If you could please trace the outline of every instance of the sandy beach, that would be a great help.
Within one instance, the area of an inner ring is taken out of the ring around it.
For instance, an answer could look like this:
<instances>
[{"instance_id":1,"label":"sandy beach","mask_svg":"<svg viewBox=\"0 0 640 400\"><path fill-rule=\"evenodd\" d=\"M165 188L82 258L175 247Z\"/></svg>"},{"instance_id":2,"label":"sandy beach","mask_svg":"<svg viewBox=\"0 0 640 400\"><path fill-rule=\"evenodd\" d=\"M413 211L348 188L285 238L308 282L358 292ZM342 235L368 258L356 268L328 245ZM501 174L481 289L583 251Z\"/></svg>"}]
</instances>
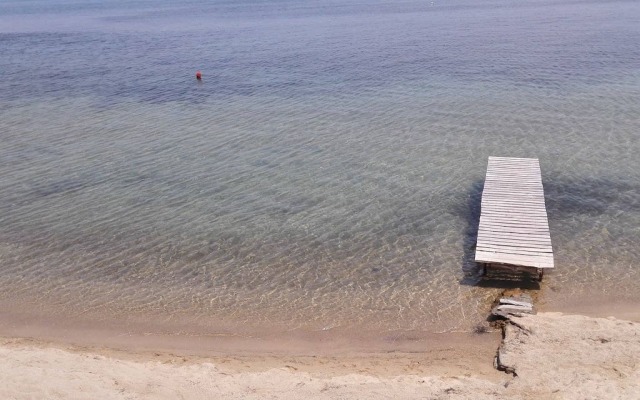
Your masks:
<instances>
[{"instance_id":1,"label":"sandy beach","mask_svg":"<svg viewBox=\"0 0 640 400\"><path fill-rule=\"evenodd\" d=\"M99 399L636 399L640 400L640 245L640 0L435 1L193 0L9 0L0 6L0 400ZM495 305L505 298L533 313L497 323L487 316L515 309ZM494 270L495 264L541 269L546 273L527 277Z\"/></svg>"},{"instance_id":2,"label":"sandy beach","mask_svg":"<svg viewBox=\"0 0 640 400\"><path fill-rule=\"evenodd\" d=\"M2 338L0 342L0 373L3 377L0 387L0 397L4 399L191 399L208 398L241 399L338 399L429 398L490 399L494 398L627 399L640 398L640 323L613 318L597 318L557 313L541 313L511 318L501 339L500 332L468 334L428 346L422 352L352 353L325 355L306 355L281 353L196 355L182 351L139 351L68 345L32 339Z\"/></svg>"}]
</instances>

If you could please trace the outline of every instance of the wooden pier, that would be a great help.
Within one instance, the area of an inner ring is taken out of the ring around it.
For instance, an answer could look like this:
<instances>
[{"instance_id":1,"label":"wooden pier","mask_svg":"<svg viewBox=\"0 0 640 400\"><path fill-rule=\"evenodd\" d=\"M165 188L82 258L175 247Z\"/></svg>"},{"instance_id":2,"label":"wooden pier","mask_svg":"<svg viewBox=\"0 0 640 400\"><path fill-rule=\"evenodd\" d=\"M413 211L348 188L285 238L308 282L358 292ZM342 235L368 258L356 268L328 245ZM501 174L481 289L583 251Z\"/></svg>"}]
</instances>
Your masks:
<instances>
[{"instance_id":1,"label":"wooden pier","mask_svg":"<svg viewBox=\"0 0 640 400\"><path fill-rule=\"evenodd\" d=\"M554 267L553 253L550 236L539 163L538 159L496 157L489 157L485 183L482 195L481 212L476 249L475 261L483 266L486 273L487 268L505 269L511 271L523 271L536 274L541 281L545 269Z\"/></svg>"}]
</instances>

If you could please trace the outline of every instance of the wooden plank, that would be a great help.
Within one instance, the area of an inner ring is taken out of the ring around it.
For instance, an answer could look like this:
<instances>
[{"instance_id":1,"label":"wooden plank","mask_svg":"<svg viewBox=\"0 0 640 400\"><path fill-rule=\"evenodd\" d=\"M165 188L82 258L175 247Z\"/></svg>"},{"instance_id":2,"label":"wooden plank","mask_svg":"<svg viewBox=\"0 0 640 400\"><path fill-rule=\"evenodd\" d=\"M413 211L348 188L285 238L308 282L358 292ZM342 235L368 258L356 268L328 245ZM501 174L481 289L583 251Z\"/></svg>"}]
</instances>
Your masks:
<instances>
[{"instance_id":1,"label":"wooden plank","mask_svg":"<svg viewBox=\"0 0 640 400\"><path fill-rule=\"evenodd\" d=\"M494 222L485 222L483 228L477 232L482 233L492 233L505 233L512 232L531 235L533 234L537 234L541 236L548 236L548 225L538 225L510 224L498 224Z\"/></svg>"},{"instance_id":2,"label":"wooden plank","mask_svg":"<svg viewBox=\"0 0 640 400\"><path fill-rule=\"evenodd\" d=\"M499 251L491 249L478 249L477 252L487 254L487 257L495 257L487 262L499 262L504 263L506 259L511 259L515 264L527 266L526 264L522 264L526 259L534 262L549 264L553 263L553 255L550 253L528 252L530 253L516 252L512 252L501 250Z\"/></svg>"},{"instance_id":3,"label":"wooden plank","mask_svg":"<svg viewBox=\"0 0 640 400\"><path fill-rule=\"evenodd\" d=\"M537 234L533 234L529 232L524 233L499 231L487 229L478 231L477 237L490 237L501 238L505 240L510 240L525 241L529 240L536 241L550 241L550 237L544 232Z\"/></svg>"},{"instance_id":4,"label":"wooden plank","mask_svg":"<svg viewBox=\"0 0 640 400\"><path fill-rule=\"evenodd\" d=\"M502 172L506 172L515 174L519 174L533 176L539 176L535 173L538 172L535 167L525 166L511 167L513 168L505 167L503 164L495 163L490 165L491 169L488 174L496 174Z\"/></svg>"},{"instance_id":5,"label":"wooden plank","mask_svg":"<svg viewBox=\"0 0 640 400\"><path fill-rule=\"evenodd\" d=\"M489 216L483 216L480 218L480 222L484 225L500 227L501 226L508 227L535 228L539 228L543 229L548 230L548 222L545 220L540 220L528 219L521 220L502 217L503 218L492 218Z\"/></svg>"},{"instance_id":6,"label":"wooden plank","mask_svg":"<svg viewBox=\"0 0 640 400\"><path fill-rule=\"evenodd\" d=\"M519 216L523 217L527 219L540 219L547 220L547 216L546 213L535 210L525 209L519 209L513 208L512 211L508 208L486 207L481 210L481 216L487 217L488 219L504 217L510 218L512 217Z\"/></svg>"},{"instance_id":7,"label":"wooden plank","mask_svg":"<svg viewBox=\"0 0 640 400\"><path fill-rule=\"evenodd\" d=\"M491 176L487 178L486 177L485 186L490 186L502 184L525 184L542 187L543 186L542 182L536 179L531 179L524 177L516 175L511 176L505 174L501 174L501 176Z\"/></svg>"},{"instance_id":8,"label":"wooden plank","mask_svg":"<svg viewBox=\"0 0 640 400\"><path fill-rule=\"evenodd\" d=\"M490 170L494 171L498 169L498 168L502 168L512 170L520 169L529 172L539 169L539 165L534 163L520 163L502 162L498 162L494 161L489 163L488 164L493 168Z\"/></svg>"},{"instance_id":9,"label":"wooden plank","mask_svg":"<svg viewBox=\"0 0 640 400\"><path fill-rule=\"evenodd\" d=\"M492 229L483 229L479 230L477 236L480 237L486 236L489 237L498 237L502 238L506 240L520 240L518 241L526 240L541 241L543 240L550 241L550 238L545 231L538 234L534 234L530 232L521 233L519 232L497 231Z\"/></svg>"},{"instance_id":10,"label":"wooden plank","mask_svg":"<svg viewBox=\"0 0 640 400\"><path fill-rule=\"evenodd\" d=\"M550 248L523 247L510 247L498 245L478 245L477 249L481 251L492 251L497 253L512 254L535 255L539 255L547 253L551 254L552 252Z\"/></svg>"},{"instance_id":11,"label":"wooden plank","mask_svg":"<svg viewBox=\"0 0 640 400\"><path fill-rule=\"evenodd\" d=\"M539 166L533 164L529 164L509 165L506 163L491 163L487 165L491 168L488 172L494 173L504 171L511 171L519 173L528 174L533 174L539 171Z\"/></svg>"},{"instance_id":12,"label":"wooden plank","mask_svg":"<svg viewBox=\"0 0 640 400\"><path fill-rule=\"evenodd\" d=\"M508 245L503 242L496 243L494 242L478 241L476 248L478 250L493 250L498 252L510 249L514 251L521 252L532 252L553 253L551 245L533 245L524 243L508 244Z\"/></svg>"},{"instance_id":13,"label":"wooden plank","mask_svg":"<svg viewBox=\"0 0 640 400\"><path fill-rule=\"evenodd\" d=\"M490 178L501 178L506 177L504 178L517 177L522 177L533 180L539 182L542 180L538 172L534 171L525 170L503 169L493 167L493 171L489 172L486 176Z\"/></svg>"},{"instance_id":14,"label":"wooden plank","mask_svg":"<svg viewBox=\"0 0 640 400\"><path fill-rule=\"evenodd\" d=\"M507 207L485 207L481 209L481 215L490 218L506 217L519 216L529 219L533 218L534 219L541 218L545 220L547 219L547 214L539 210L534 209L520 208L515 207L511 208Z\"/></svg>"},{"instance_id":15,"label":"wooden plank","mask_svg":"<svg viewBox=\"0 0 640 400\"><path fill-rule=\"evenodd\" d=\"M508 218L508 217L490 216L484 215L480 217L480 224L483 226L501 228L499 227L512 228L525 228L529 227L536 228L540 228L548 230L548 221L542 218L538 220L531 218L527 221L520 221Z\"/></svg>"},{"instance_id":16,"label":"wooden plank","mask_svg":"<svg viewBox=\"0 0 640 400\"><path fill-rule=\"evenodd\" d=\"M545 203L541 203L538 199L537 201L534 197L510 198L504 198L500 199L487 197L481 201L481 207L485 206L490 207L496 206L497 207L501 206L506 207L513 207L534 208L538 210L542 210L546 211Z\"/></svg>"},{"instance_id":17,"label":"wooden plank","mask_svg":"<svg viewBox=\"0 0 640 400\"><path fill-rule=\"evenodd\" d=\"M477 246L483 245L494 246L492 245L501 246L519 247L526 248L551 248L551 244L544 242L536 242L514 241L507 241L500 238L488 238L484 237L477 240Z\"/></svg>"},{"instance_id":18,"label":"wooden plank","mask_svg":"<svg viewBox=\"0 0 640 400\"><path fill-rule=\"evenodd\" d=\"M481 262L510 264L529 267L542 268L553 268L553 258L551 257L518 256L503 254L489 253L491 252L476 251L476 261Z\"/></svg>"},{"instance_id":19,"label":"wooden plank","mask_svg":"<svg viewBox=\"0 0 640 400\"><path fill-rule=\"evenodd\" d=\"M543 240L537 240L539 241L534 240L514 239L506 239L502 237L482 236L477 239L477 243L483 242L488 243L498 243L518 245L529 246L535 247L538 246L551 246L551 243Z\"/></svg>"},{"instance_id":20,"label":"wooden plank","mask_svg":"<svg viewBox=\"0 0 640 400\"><path fill-rule=\"evenodd\" d=\"M515 207L529 209L534 209L540 211L545 211L545 204L533 200L527 201L522 201L515 199L505 198L501 200L493 199L484 199L481 203L481 207L506 207L511 208Z\"/></svg>"},{"instance_id":21,"label":"wooden plank","mask_svg":"<svg viewBox=\"0 0 640 400\"><path fill-rule=\"evenodd\" d=\"M544 217L546 219L547 214L542 210L535 208L528 208L515 206L511 207L505 206L486 206L481 208L481 214L488 215L494 215L498 216L503 215L507 216L518 215L525 215L533 217L540 216Z\"/></svg>"},{"instance_id":22,"label":"wooden plank","mask_svg":"<svg viewBox=\"0 0 640 400\"><path fill-rule=\"evenodd\" d=\"M492 245L495 244L501 245L500 244L516 246L529 247L551 247L551 243L543 241L521 240L511 240L503 238L497 237L490 237L484 236L477 239L477 243L488 244Z\"/></svg>"},{"instance_id":23,"label":"wooden plank","mask_svg":"<svg viewBox=\"0 0 640 400\"><path fill-rule=\"evenodd\" d=\"M540 207L545 207L545 202L539 200L534 197L512 198L508 198L493 196L486 196L486 198L483 197L481 204L494 204L501 205L520 204L529 206Z\"/></svg>"},{"instance_id":24,"label":"wooden plank","mask_svg":"<svg viewBox=\"0 0 640 400\"><path fill-rule=\"evenodd\" d=\"M538 190L542 190L542 185L538 182L529 182L521 180L508 181L504 180L500 181L501 182L495 181L488 180L490 181L485 181L485 187L498 188L517 189Z\"/></svg>"},{"instance_id":25,"label":"wooden plank","mask_svg":"<svg viewBox=\"0 0 640 400\"><path fill-rule=\"evenodd\" d=\"M521 220L505 218L491 218L486 216L482 216L479 222L488 227L494 227L498 229L502 227L507 228L515 227L516 228L538 228L548 230L548 222L545 220L537 220L531 219L525 220Z\"/></svg>"},{"instance_id":26,"label":"wooden plank","mask_svg":"<svg viewBox=\"0 0 640 400\"><path fill-rule=\"evenodd\" d=\"M489 160L508 160L511 162L525 161L528 162L538 162L538 159L533 158L517 157L513 157L493 156L489 156Z\"/></svg>"},{"instance_id":27,"label":"wooden plank","mask_svg":"<svg viewBox=\"0 0 640 400\"><path fill-rule=\"evenodd\" d=\"M511 206L518 206L530 208L533 207L544 212L545 208L545 203L542 203L533 196L521 196L510 192L502 195L502 197L499 201L496 197L488 197L481 201L481 205L492 206L506 205ZM514 197L519 196L521 197Z\"/></svg>"},{"instance_id":28,"label":"wooden plank","mask_svg":"<svg viewBox=\"0 0 640 400\"><path fill-rule=\"evenodd\" d=\"M514 168L523 166L532 167L539 167L539 163L534 161L519 160L511 159L493 159L489 158L488 162L493 165L499 164L509 168Z\"/></svg>"},{"instance_id":29,"label":"wooden plank","mask_svg":"<svg viewBox=\"0 0 640 400\"><path fill-rule=\"evenodd\" d=\"M515 212L511 213L499 210L491 210L489 211L483 211L480 218L486 221L505 219L506 220L511 220L516 219L516 216L523 218L527 220L540 221L546 221L548 220L545 214L528 211L521 210L520 212Z\"/></svg>"},{"instance_id":30,"label":"wooden plank","mask_svg":"<svg viewBox=\"0 0 640 400\"><path fill-rule=\"evenodd\" d=\"M485 240L499 240L504 243L523 243L540 244L551 245L551 241L543 235L538 236L528 235L521 235L515 236L514 234L500 233L485 231L478 235L478 241Z\"/></svg>"},{"instance_id":31,"label":"wooden plank","mask_svg":"<svg viewBox=\"0 0 640 400\"><path fill-rule=\"evenodd\" d=\"M504 250L497 251L495 250L484 250L480 249L475 252L483 256L483 258L486 258L485 262L504 262L505 259L509 258L513 260L513 261L525 259L532 259L542 263L553 263L553 255L550 253L532 253L524 254L516 252L511 252Z\"/></svg>"},{"instance_id":32,"label":"wooden plank","mask_svg":"<svg viewBox=\"0 0 640 400\"><path fill-rule=\"evenodd\" d=\"M493 196L507 195L511 198L515 199L522 198L534 198L539 199L541 194L529 191L505 190L492 189L494 190L486 190L490 199Z\"/></svg>"},{"instance_id":33,"label":"wooden plank","mask_svg":"<svg viewBox=\"0 0 640 400\"><path fill-rule=\"evenodd\" d=\"M492 232L512 232L526 234L530 234L547 235L548 231L547 227L524 226L510 225L506 225L484 224L487 226L482 228L479 232L491 231Z\"/></svg>"},{"instance_id":34,"label":"wooden plank","mask_svg":"<svg viewBox=\"0 0 640 400\"><path fill-rule=\"evenodd\" d=\"M516 188L511 187L506 189L486 187L485 190L491 195L506 195L510 196L514 198L523 197L528 197L541 198L542 192L543 194L542 188L539 192L535 192L530 190L519 190Z\"/></svg>"},{"instance_id":35,"label":"wooden plank","mask_svg":"<svg viewBox=\"0 0 640 400\"><path fill-rule=\"evenodd\" d=\"M489 183L491 183L491 187L499 187L503 186L514 187L530 187L536 189L542 188L542 183L535 181L525 181L527 180L512 178L514 179L505 178L503 177L502 179L498 178L488 178L484 181L486 186Z\"/></svg>"},{"instance_id":36,"label":"wooden plank","mask_svg":"<svg viewBox=\"0 0 640 400\"><path fill-rule=\"evenodd\" d=\"M494 252L494 253L519 255L534 256L540 256L545 255L552 256L552 250L549 248L535 248L513 247L506 247L491 245L483 245L476 248L477 251Z\"/></svg>"},{"instance_id":37,"label":"wooden plank","mask_svg":"<svg viewBox=\"0 0 640 400\"><path fill-rule=\"evenodd\" d=\"M489 163L501 163L505 164L509 166L528 165L532 165L537 166L539 164L536 159L522 159L507 157L489 157Z\"/></svg>"},{"instance_id":38,"label":"wooden plank","mask_svg":"<svg viewBox=\"0 0 640 400\"><path fill-rule=\"evenodd\" d=\"M532 237L545 238L548 236L546 230L537 228L535 229L524 228L510 227L489 227L480 231L480 235L484 235L485 233L492 234L517 234L530 236Z\"/></svg>"},{"instance_id":39,"label":"wooden plank","mask_svg":"<svg viewBox=\"0 0 640 400\"><path fill-rule=\"evenodd\" d=\"M476 251L476 262L497 263L502 263L543 268L553 268L553 253L535 253L523 254L502 252L490 251L480 249Z\"/></svg>"},{"instance_id":40,"label":"wooden plank","mask_svg":"<svg viewBox=\"0 0 640 400\"><path fill-rule=\"evenodd\" d=\"M525 225L523 226L533 225L537 226L541 225L548 229L548 222L545 216L541 215L528 214L524 213L514 214L519 216L517 217L513 217L509 214L497 213L486 213L481 216L480 220L481 224L483 222L510 225Z\"/></svg>"}]
</instances>

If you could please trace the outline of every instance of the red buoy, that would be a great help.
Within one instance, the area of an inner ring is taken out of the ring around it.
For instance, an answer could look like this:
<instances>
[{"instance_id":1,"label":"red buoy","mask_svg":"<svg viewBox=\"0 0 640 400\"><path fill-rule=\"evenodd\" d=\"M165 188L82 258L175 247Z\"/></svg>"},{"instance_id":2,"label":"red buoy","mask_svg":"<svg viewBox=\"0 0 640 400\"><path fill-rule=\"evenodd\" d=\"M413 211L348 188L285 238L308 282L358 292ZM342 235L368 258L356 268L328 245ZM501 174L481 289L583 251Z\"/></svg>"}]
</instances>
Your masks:
<instances>
[{"instance_id":1,"label":"red buoy","mask_svg":"<svg viewBox=\"0 0 640 400\"><path fill-rule=\"evenodd\" d=\"M198 80L202 80L202 75L201 71L197 71L196 74L196 79Z\"/></svg>"}]
</instances>

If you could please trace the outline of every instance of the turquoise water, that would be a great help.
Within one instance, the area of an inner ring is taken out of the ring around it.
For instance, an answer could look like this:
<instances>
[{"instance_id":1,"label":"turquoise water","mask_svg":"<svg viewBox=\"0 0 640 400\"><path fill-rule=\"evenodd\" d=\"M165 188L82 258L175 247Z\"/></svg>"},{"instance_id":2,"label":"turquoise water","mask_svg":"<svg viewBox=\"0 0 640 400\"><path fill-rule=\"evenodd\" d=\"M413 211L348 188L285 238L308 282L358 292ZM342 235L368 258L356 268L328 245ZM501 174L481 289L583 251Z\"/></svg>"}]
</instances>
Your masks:
<instances>
[{"instance_id":1,"label":"turquoise water","mask_svg":"<svg viewBox=\"0 0 640 400\"><path fill-rule=\"evenodd\" d=\"M542 296L550 305L595 297L640 301L640 46L640 3L631 1L426 1L386 2L238 1L128 2L112 1L12 1L0 3L0 303L3 309L105 320L193 320L206 329L263 331L365 329L373 331L414 330L432 332L463 330L482 320L497 289L476 286L468 277L481 190L488 155L540 158L557 269L544 280ZM203 71L203 83L194 80L195 70Z\"/></svg>"}]
</instances>

